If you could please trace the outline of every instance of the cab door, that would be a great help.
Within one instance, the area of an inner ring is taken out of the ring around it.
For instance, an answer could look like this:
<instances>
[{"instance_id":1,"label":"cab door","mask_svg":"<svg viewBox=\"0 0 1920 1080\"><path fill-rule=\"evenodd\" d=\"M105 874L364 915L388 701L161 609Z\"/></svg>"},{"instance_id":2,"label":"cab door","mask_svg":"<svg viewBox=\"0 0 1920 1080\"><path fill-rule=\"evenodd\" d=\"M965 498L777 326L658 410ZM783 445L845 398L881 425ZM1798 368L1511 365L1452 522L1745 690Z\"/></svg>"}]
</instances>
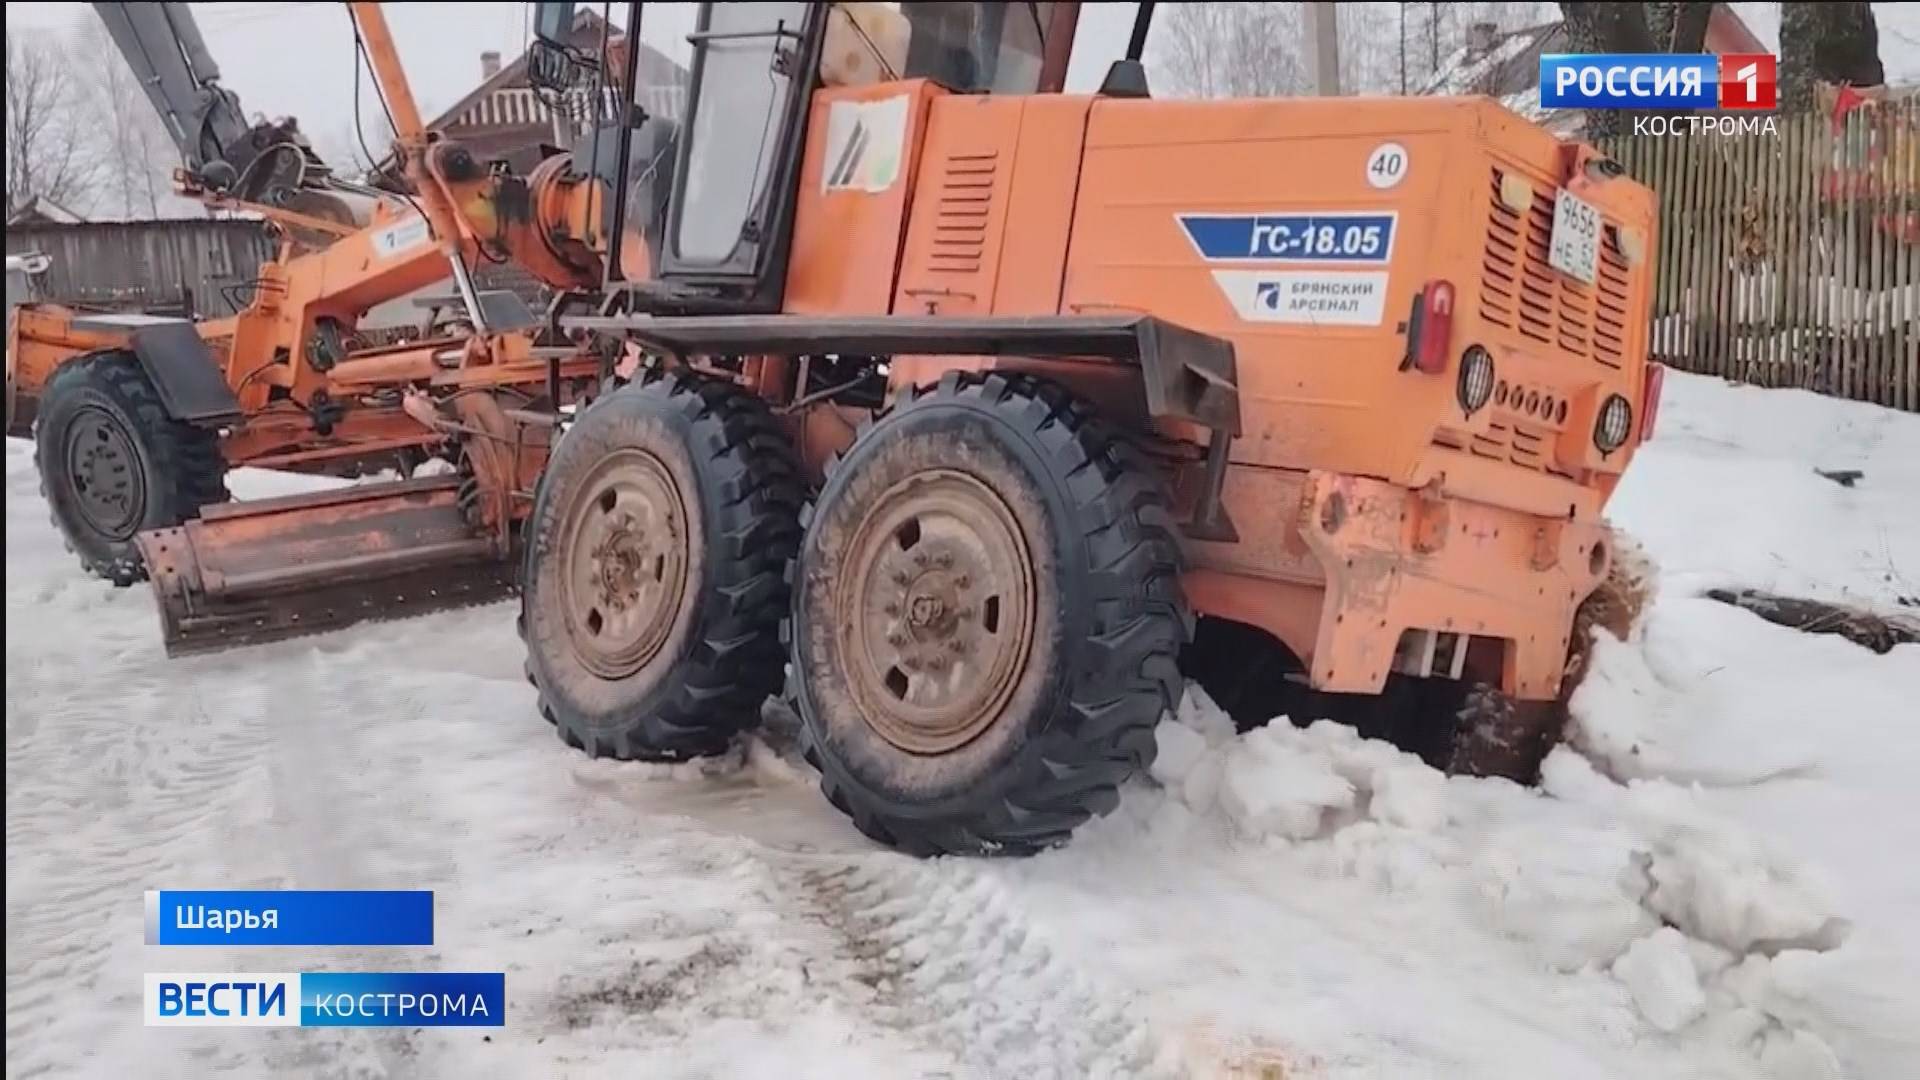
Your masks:
<instances>
[{"instance_id":1,"label":"cab door","mask_svg":"<svg viewBox=\"0 0 1920 1080\"><path fill-rule=\"evenodd\" d=\"M784 252L790 230L808 100L818 59L826 6L801 2L703 3L698 15L686 119L682 129L660 277L672 282L707 284L755 309L777 310Z\"/></svg>"}]
</instances>

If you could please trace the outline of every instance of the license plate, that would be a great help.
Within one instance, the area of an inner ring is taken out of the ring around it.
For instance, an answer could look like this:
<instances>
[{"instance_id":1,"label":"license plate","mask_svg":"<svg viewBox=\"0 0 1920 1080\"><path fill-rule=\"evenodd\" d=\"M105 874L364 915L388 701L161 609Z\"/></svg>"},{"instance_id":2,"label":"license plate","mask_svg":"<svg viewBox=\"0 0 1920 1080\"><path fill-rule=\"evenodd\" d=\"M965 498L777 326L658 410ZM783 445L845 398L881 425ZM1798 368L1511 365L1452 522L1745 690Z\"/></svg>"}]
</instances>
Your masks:
<instances>
[{"instance_id":1,"label":"license plate","mask_svg":"<svg viewBox=\"0 0 1920 1080\"><path fill-rule=\"evenodd\" d=\"M1564 189L1558 192L1550 241L1549 263L1553 268L1591 285L1596 280L1598 251L1602 226L1601 218L1595 207Z\"/></svg>"}]
</instances>

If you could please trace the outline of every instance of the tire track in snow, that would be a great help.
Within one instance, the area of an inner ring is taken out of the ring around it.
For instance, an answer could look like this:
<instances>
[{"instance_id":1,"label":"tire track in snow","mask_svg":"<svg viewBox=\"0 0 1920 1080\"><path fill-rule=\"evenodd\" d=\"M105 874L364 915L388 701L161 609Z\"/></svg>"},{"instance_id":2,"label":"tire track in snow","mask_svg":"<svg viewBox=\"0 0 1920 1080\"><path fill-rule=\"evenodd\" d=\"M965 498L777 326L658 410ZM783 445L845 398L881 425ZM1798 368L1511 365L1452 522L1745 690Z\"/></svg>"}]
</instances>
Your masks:
<instances>
[{"instance_id":1,"label":"tire track in snow","mask_svg":"<svg viewBox=\"0 0 1920 1080\"><path fill-rule=\"evenodd\" d=\"M775 868L810 915L833 932L846 979L871 991L870 1017L964 1062L970 1075L1027 1078L1163 1075L1172 1071L1156 1057L1160 1048L1147 1025L1060 958L1026 921L1017 902L998 884L964 861L919 863L887 853L848 859L786 857Z\"/></svg>"},{"instance_id":2,"label":"tire track in snow","mask_svg":"<svg viewBox=\"0 0 1920 1080\"><path fill-rule=\"evenodd\" d=\"M76 1066L53 1049L62 1046L97 1047L101 1038L87 1030L101 1019L136 1015L140 984L118 980L112 972L138 968L144 933L142 894L146 889L210 883L178 880L182 869L214 866L224 823L265 797L267 778L261 761L270 702L258 685L235 685L212 667L184 680L167 671L146 586L123 590L83 579L25 602L9 590L10 627L33 622L48 628L46 635L8 633L7 843L9 852L7 962L10 1071L26 1077ZM67 635L82 627L92 638L81 648L108 657L114 680L86 679L58 654L75 646ZM73 1010L63 998L75 986L85 987L103 1010Z\"/></svg>"},{"instance_id":3,"label":"tire track in snow","mask_svg":"<svg viewBox=\"0 0 1920 1080\"><path fill-rule=\"evenodd\" d=\"M879 1075L1025 1077L1152 1074L1155 1045L1148 1030L1040 942L1003 889L966 863L924 864L869 850L809 790L751 780L656 781L648 769L584 762L559 750L523 701L510 622L491 609L180 661L165 660L147 586L117 591L80 575L28 491L8 445L8 973L10 1076L126 1072L158 1077L290 1072L320 1076L595 1074L651 1061L691 1075L751 1073L753 1047L713 1045L711 1032L747 1022L772 1045ZM235 1040L225 1032L150 1031L137 1025L140 970L297 970L314 967L506 969L510 1025L486 1047L476 1034L288 1031ZM443 892L433 950L151 949L143 945L141 892L152 887L353 887L430 887Z\"/></svg>"}]
</instances>

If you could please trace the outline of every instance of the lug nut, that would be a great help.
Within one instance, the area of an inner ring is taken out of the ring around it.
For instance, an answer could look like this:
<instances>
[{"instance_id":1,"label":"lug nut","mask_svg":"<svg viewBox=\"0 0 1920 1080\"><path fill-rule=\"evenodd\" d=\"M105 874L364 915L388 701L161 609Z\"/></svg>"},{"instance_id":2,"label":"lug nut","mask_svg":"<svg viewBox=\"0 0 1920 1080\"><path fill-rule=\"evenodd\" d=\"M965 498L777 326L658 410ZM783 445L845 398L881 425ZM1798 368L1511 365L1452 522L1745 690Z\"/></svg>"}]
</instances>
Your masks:
<instances>
[{"instance_id":1,"label":"lug nut","mask_svg":"<svg viewBox=\"0 0 1920 1080\"><path fill-rule=\"evenodd\" d=\"M918 671L921 666L920 661L914 657L908 657L903 660L902 666L910 671Z\"/></svg>"},{"instance_id":2,"label":"lug nut","mask_svg":"<svg viewBox=\"0 0 1920 1080\"><path fill-rule=\"evenodd\" d=\"M954 561L951 553L943 552L936 557L936 564L943 569L951 567Z\"/></svg>"},{"instance_id":3,"label":"lug nut","mask_svg":"<svg viewBox=\"0 0 1920 1080\"><path fill-rule=\"evenodd\" d=\"M907 585L910 579L908 575L904 572L897 571L892 576L892 580L894 584L903 586Z\"/></svg>"},{"instance_id":4,"label":"lug nut","mask_svg":"<svg viewBox=\"0 0 1920 1080\"><path fill-rule=\"evenodd\" d=\"M887 640L889 644L895 647L900 647L904 645L907 639L905 634L897 631L887 635Z\"/></svg>"},{"instance_id":5,"label":"lug nut","mask_svg":"<svg viewBox=\"0 0 1920 1080\"><path fill-rule=\"evenodd\" d=\"M928 565L928 557L925 552L915 552L913 556L913 560L916 566L924 568Z\"/></svg>"},{"instance_id":6,"label":"lug nut","mask_svg":"<svg viewBox=\"0 0 1920 1080\"><path fill-rule=\"evenodd\" d=\"M966 645L962 640L954 639L949 644L950 651L957 655L963 655L966 651Z\"/></svg>"},{"instance_id":7,"label":"lug nut","mask_svg":"<svg viewBox=\"0 0 1920 1080\"><path fill-rule=\"evenodd\" d=\"M883 613L891 617L899 615L899 608L898 604L889 602L883 606Z\"/></svg>"},{"instance_id":8,"label":"lug nut","mask_svg":"<svg viewBox=\"0 0 1920 1080\"><path fill-rule=\"evenodd\" d=\"M962 573L957 576L954 583L957 588L962 589L968 588L972 582L968 574Z\"/></svg>"}]
</instances>

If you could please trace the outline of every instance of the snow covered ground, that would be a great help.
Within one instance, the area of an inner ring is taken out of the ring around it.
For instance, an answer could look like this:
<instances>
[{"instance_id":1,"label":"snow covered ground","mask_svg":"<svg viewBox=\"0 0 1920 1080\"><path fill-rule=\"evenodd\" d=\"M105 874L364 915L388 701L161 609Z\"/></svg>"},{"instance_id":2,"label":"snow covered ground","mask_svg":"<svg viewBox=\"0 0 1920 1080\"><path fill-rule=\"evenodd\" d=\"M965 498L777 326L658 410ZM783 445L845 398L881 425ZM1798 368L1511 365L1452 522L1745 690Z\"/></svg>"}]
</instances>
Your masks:
<instances>
[{"instance_id":1,"label":"snow covered ground","mask_svg":"<svg viewBox=\"0 0 1920 1080\"><path fill-rule=\"evenodd\" d=\"M1027 861L914 861L873 848L817 797L805 772L756 741L729 759L671 768L588 762L565 750L534 714L506 604L178 662L163 659L149 593L83 578L46 521L25 443L6 445L7 1073L11 1076L633 1076L1860 1077L1920 1076L1920 769L1920 646L1877 656L1836 638L1804 636L1695 596L1715 584L1747 584L1903 611L1920 596L1920 418L1783 391L1761 391L1672 376L1661 431L1618 494L1613 512L1660 563L1659 595L1629 642L1603 641L1577 700L1575 744L1553 755L1542 790L1442 777L1403 754L1330 725L1271 727L1239 737L1197 691L1163 727L1160 765L1071 846ZM143 970L505 969L509 1022L494 1031L155 1030L137 1019ZM433 887L438 946L387 950L169 950L142 945L142 891L152 887ZM291 478L241 474L243 497L281 489ZM1864 470L1851 490L1814 475L1814 467Z\"/></svg>"}]
</instances>

